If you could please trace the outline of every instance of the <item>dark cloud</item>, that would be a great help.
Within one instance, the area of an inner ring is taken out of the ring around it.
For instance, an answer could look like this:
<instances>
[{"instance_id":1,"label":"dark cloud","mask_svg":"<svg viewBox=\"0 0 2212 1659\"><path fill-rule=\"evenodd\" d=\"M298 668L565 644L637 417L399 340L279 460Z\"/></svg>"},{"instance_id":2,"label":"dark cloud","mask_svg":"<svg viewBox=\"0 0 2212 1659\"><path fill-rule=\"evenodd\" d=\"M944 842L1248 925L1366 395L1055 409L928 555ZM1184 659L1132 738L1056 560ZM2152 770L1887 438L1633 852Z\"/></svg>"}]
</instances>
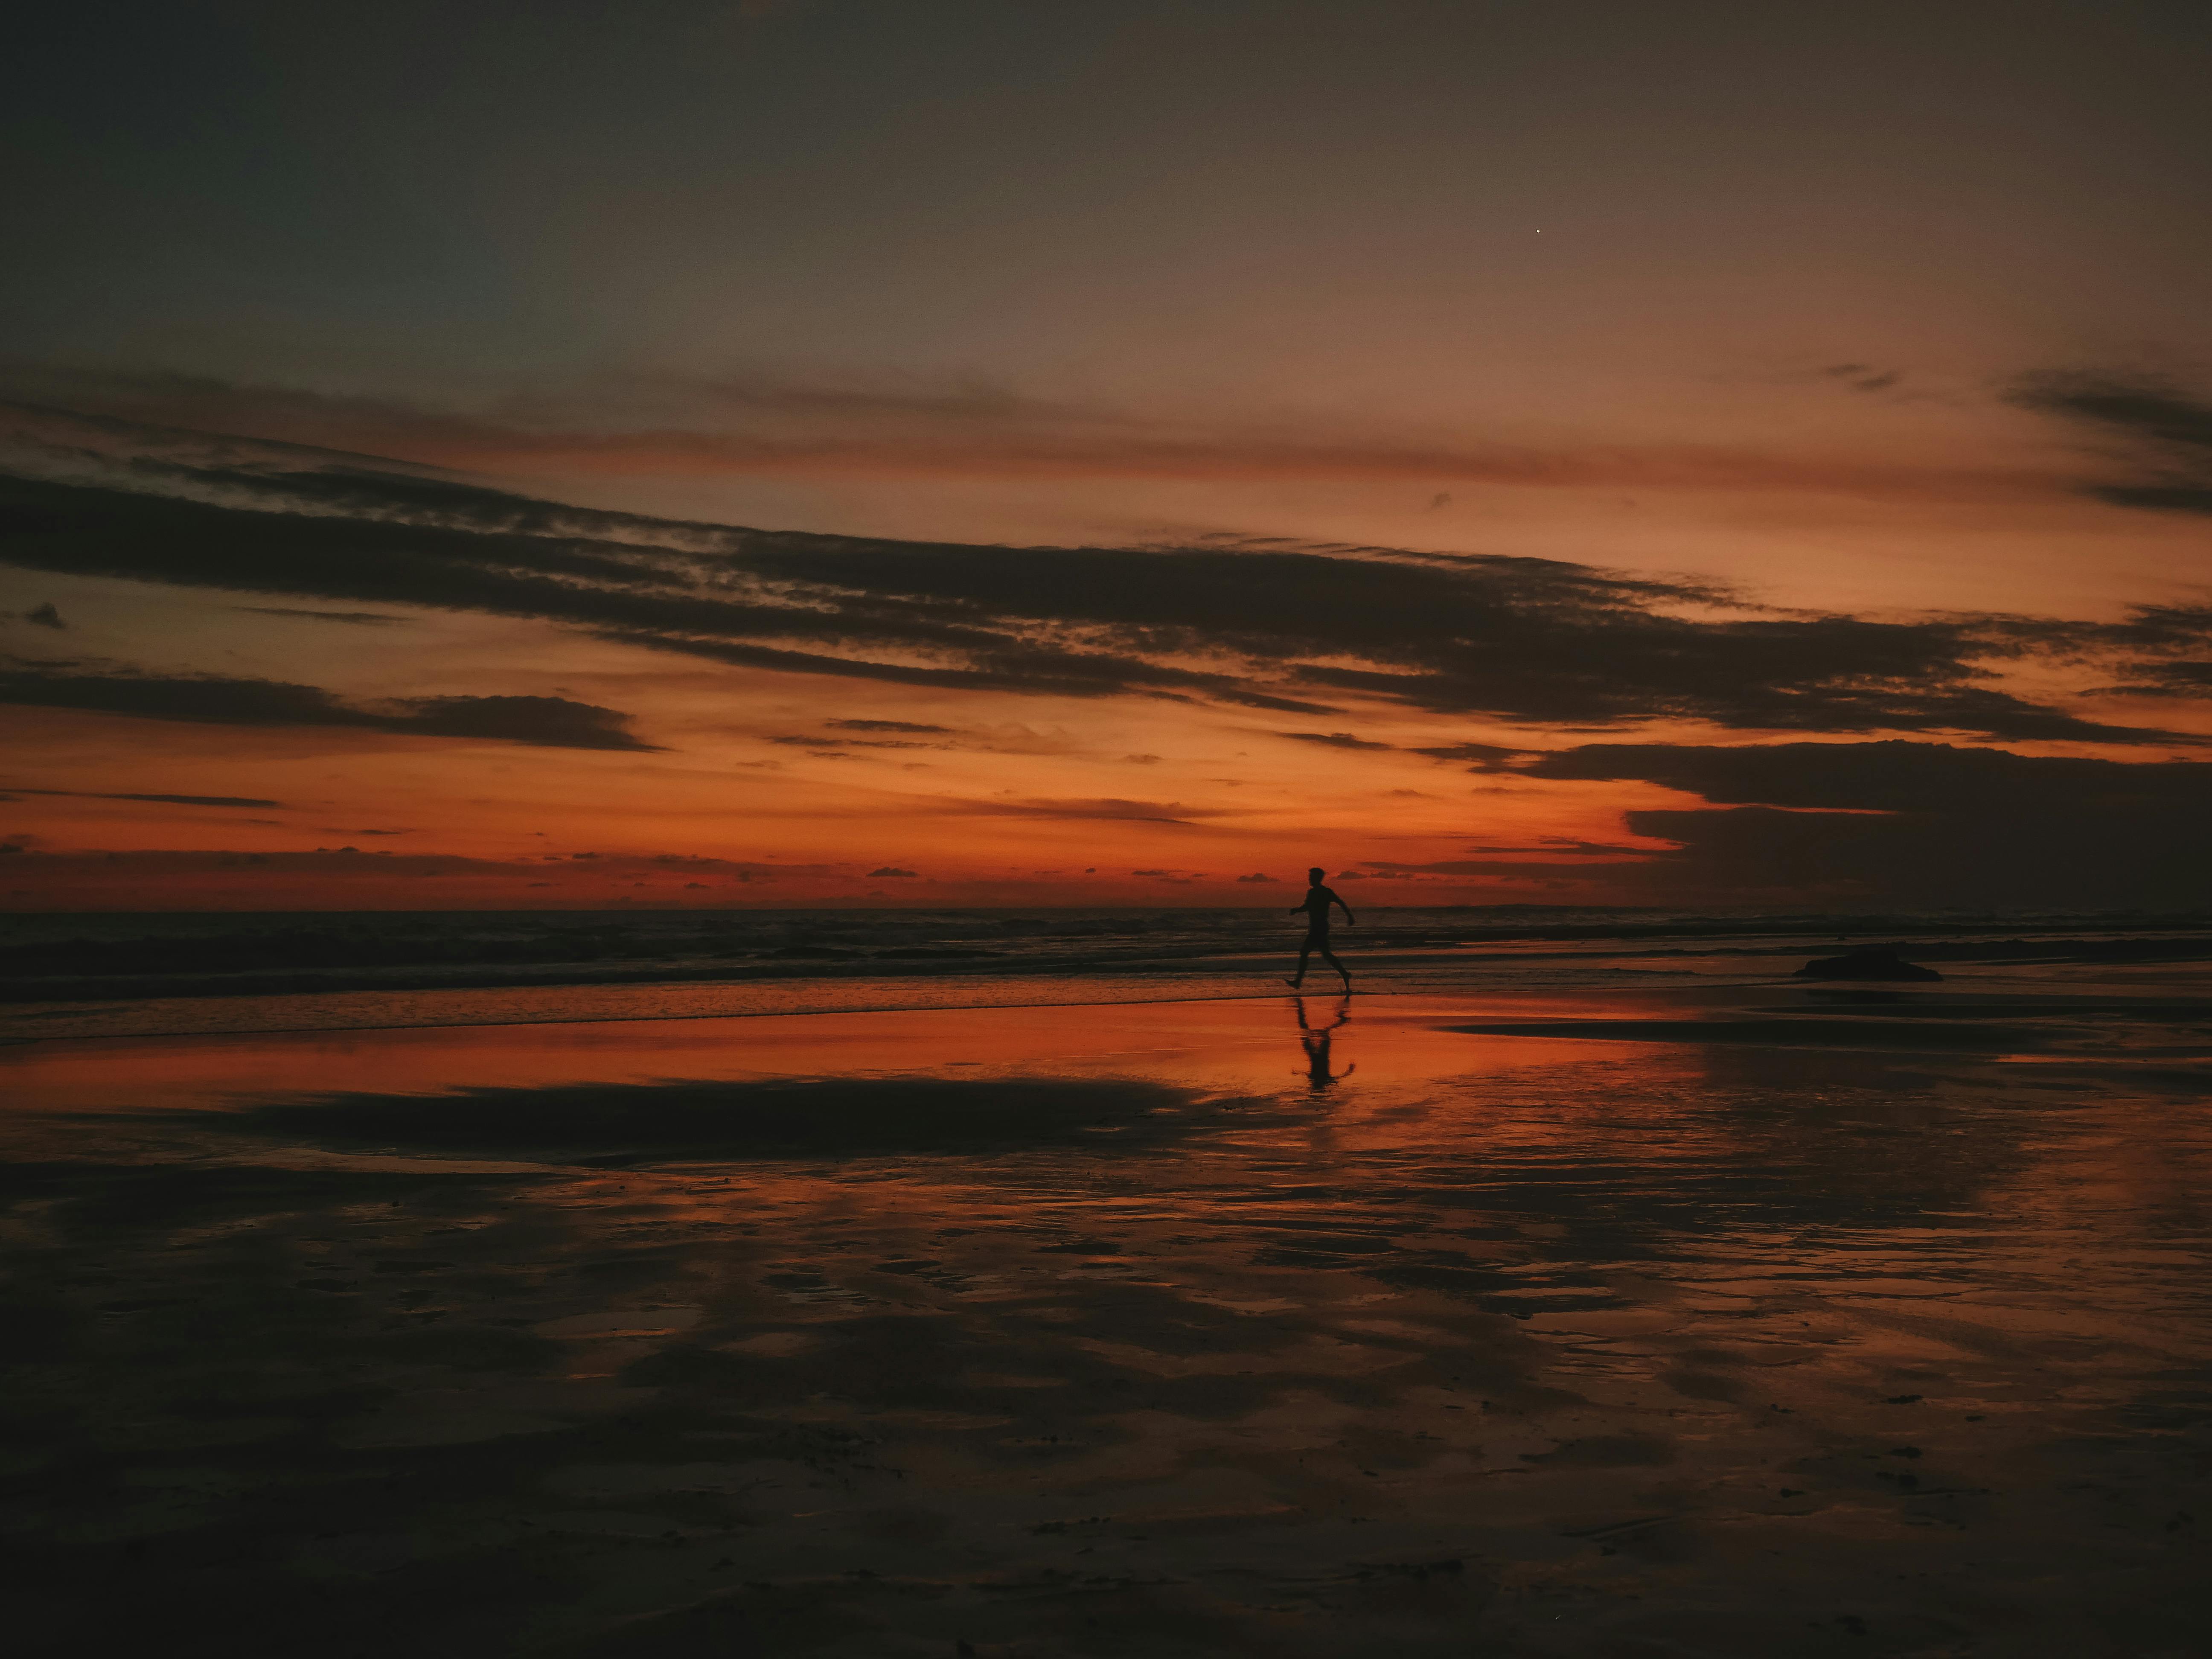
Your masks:
<instances>
[{"instance_id":1,"label":"dark cloud","mask_svg":"<svg viewBox=\"0 0 2212 1659\"><path fill-rule=\"evenodd\" d=\"M772 735L765 740L777 744L801 747L817 751L841 750L850 748L908 750L927 748L941 748L946 745L924 744L917 740L896 738L836 738L802 735ZM823 757L843 758L842 755L828 755Z\"/></svg>"},{"instance_id":2,"label":"dark cloud","mask_svg":"<svg viewBox=\"0 0 2212 1659\"><path fill-rule=\"evenodd\" d=\"M1234 878L1239 884L1275 884L1279 879L1261 872L1255 872L1249 875L1239 876Z\"/></svg>"},{"instance_id":3,"label":"dark cloud","mask_svg":"<svg viewBox=\"0 0 2212 1659\"><path fill-rule=\"evenodd\" d=\"M1498 765L1528 751L1503 746L1469 743L1417 748L1411 752L1442 761L1467 761L1477 763L1477 769L1492 769Z\"/></svg>"},{"instance_id":4,"label":"dark cloud","mask_svg":"<svg viewBox=\"0 0 2212 1659\"><path fill-rule=\"evenodd\" d=\"M2087 757L2023 756L2006 750L1890 740L1861 744L1794 744L1756 745L1594 744L1541 755L1516 769L1523 775L1553 780L1644 781L1698 796L1711 803L1834 811L1935 811L2025 810L2060 795L2097 810L2123 811L2165 794L2186 779L2201 789L2212 776L2212 762L2127 763Z\"/></svg>"},{"instance_id":5,"label":"dark cloud","mask_svg":"<svg viewBox=\"0 0 2212 1659\"><path fill-rule=\"evenodd\" d=\"M234 608L248 613L293 618L305 618L360 626L382 626L399 623L408 619L397 615L362 611L336 611L301 608L249 605Z\"/></svg>"},{"instance_id":6,"label":"dark cloud","mask_svg":"<svg viewBox=\"0 0 2212 1659\"><path fill-rule=\"evenodd\" d=\"M2134 479L2089 483L2081 486L2082 492L2115 505L2158 511L2212 514L2212 405L2173 381L2154 375L2076 371L2024 376L2008 396L2018 406L2069 421L2102 435L2118 446L2117 455L2138 468Z\"/></svg>"},{"instance_id":7,"label":"dark cloud","mask_svg":"<svg viewBox=\"0 0 2212 1659\"><path fill-rule=\"evenodd\" d=\"M1278 734L1297 741L1342 749L1365 750L1385 750L1395 747L1387 743L1366 740L1347 732L1285 732Z\"/></svg>"},{"instance_id":8,"label":"dark cloud","mask_svg":"<svg viewBox=\"0 0 2212 1659\"><path fill-rule=\"evenodd\" d=\"M1453 875L1486 873L1501 870L1524 871L1532 866L1527 863L1498 862L1499 859L1522 856L1537 860L1648 859L1653 849L1620 844L1585 842L1565 837L1547 837L1526 846L1473 847L1468 851L1484 856L1474 860L1452 860L1415 864L1369 860L1369 866L1375 871Z\"/></svg>"},{"instance_id":9,"label":"dark cloud","mask_svg":"<svg viewBox=\"0 0 2212 1659\"><path fill-rule=\"evenodd\" d=\"M953 813L1076 819L1096 819L1153 823L1193 828L1194 819L1229 815L1218 809L1196 809L1176 803L1162 803L1109 798L1059 799L1054 798L1031 798L1017 800L951 803L942 809Z\"/></svg>"},{"instance_id":10,"label":"dark cloud","mask_svg":"<svg viewBox=\"0 0 2212 1659\"><path fill-rule=\"evenodd\" d=\"M888 866L884 866L868 872L868 878L916 878L918 872L912 870Z\"/></svg>"},{"instance_id":11,"label":"dark cloud","mask_svg":"<svg viewBox=\"0 0 2212 1659\"><path fill-rule=\"evenodd\" d=\"M340 727L433 737L483 739L541 746L647 751L656 749L627 731L627 714L556 697L445 696L394 700L372 706L346 703L322 688L269 680L194 674L158 675L102 665L39 664L0 658L0 703L82 710L148 719L235 726Z\"/></svg>"},{"instance_id":12,"label":"dark cloud","mask_svg":"<svg viewBox=\"0 0 2212 1659\"><path fill-rule=\"evenodd\" d=\"M2112 694L2143 697L2212 698L2212 659L2186 659L2169 662L2128 665L2144 678L2136 681L2107 688Z\"/></svg>"},{"instance_id":13,"label":"dark cloud","mask_svg":"<svg viewBox=\"0 0 2212 1659\"><path fill-rule=\"evenodd\" d=\"M68 625L52 602L46 602L22 614L22 619L31 624L56 630L66 630Z\"/></svg>"},{"instance_id":14,"label":"dark cloud","mask_svg":"<svg viewBox=\"0 0 2212 1659\"><path fill-rule=\"evenodd\" d=\"M643 741L627 730L629 716L618 711L556 697L529 696L447 696L399 700L386 729L422 735L490 739L530 745L654 752L660 747Z\"/></svg>"},{"instance_id":15,"label":"dark cloud","mask_svg":"<svg viewBox=\"0 0 2212 1659\"><path fill-rule=\"evenodd\" d=\"M2205 825L2212 821L2212 762L2128 762L1898 741L1863 744L1793 744L1738 747L1656 744L1590 745L1540 757L1524 770L1541 778L1647 781L1700 797L1708 809L1632 811L1624 819L1632 834L1678 845L1638 865L1604 866L1610 876L1651 898L1810 898L1935 907L2172 908L2212 903L2212 861L2204 858Z\"/></svg>"},{"instance_id":16,"label":"dark cloud","mask_svg":"<svg viewBox=\"0 0 2212 1659\"><path fill-rule=\"evenodd\" d=\"M880 733L946 734L952 729L940 726L885 720L860 719L836 719L823 722L831 728Z\"/></svg>"},{"instance_id":17,"label":"dark cloud","mask_svg":"<svg viewBox=\"0 0 2212 1659\"><path fill-rule=\"evenodd\" d=\"M2203 654L2212 644L2212 605L2138 607L2125 623L2110 625L2103 632L2110 648L2120 657L2114 665L2124 680L2102 690L2118 696L2160 698L2212 698L2212 659Z\"/></svg>"},{"instance_id":18,"label":"dark cloud","mask_svg":"<svg viewBox=\"0 0 2212 1659\"><path fill-rule=\"evenodd\" d=\"M1865 364L1847 362L1828 366L1818 371L1823 375L1859 392L1873 394L1893 389L1904 378L1901 371L1883 371Z\"/></svg>"},{"instance_id":19,"label":"dark cloud","mask_svg":"<svg viewBox=\"0 0 2212 1659\"><path fill-rule=\"evenodd\" d=\"M348 605L403 605L540 619L639 647L749 667L945 689L1091 698L1137 696L1324 716L1346 696L1536 725L1601 726L1662 719L1750 731L1905 732L2118 743L2168 740L2166 734L2089 720L1999 689L1998 670L2028 653L2202 655L2212 626L2199 626L2194 647L2148 639L2181 628L2176 615L2144 621L2145 643L2098 626L1954 616L1902 621L1759 613L1696 583L1641 580L1558 560L1209 542L1184 548L1017 548L769 532L564 507L453 481L268 452L188 462L171 453L109 460L104 483L19 476L0 490L0 559L20 566ZM2176 696L2189 684L2125 669L2123 677Z\"/></svg>"},{"instance_id":20,"label":"dark cloud","mask_svg":"<svg viewBox=\"0 0 2212 1659\"><path fill-rule=\"evenodd\" d=\"M209 807L270 809L283 807L284 802L264 799L159 793L119 793L31 788L11 787L7 793L11 796L63 797Z\"/></svg>"}]
</instances>

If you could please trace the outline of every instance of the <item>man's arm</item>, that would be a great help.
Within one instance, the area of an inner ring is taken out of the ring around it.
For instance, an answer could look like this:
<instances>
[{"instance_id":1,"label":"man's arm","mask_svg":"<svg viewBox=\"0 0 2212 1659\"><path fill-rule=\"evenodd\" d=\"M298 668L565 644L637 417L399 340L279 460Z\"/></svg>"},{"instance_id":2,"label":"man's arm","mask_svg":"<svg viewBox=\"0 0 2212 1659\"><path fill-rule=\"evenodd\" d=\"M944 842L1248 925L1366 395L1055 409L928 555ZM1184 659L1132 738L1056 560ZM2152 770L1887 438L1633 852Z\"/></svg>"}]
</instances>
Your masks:
<instances>
[{"instance_id":1,"label":"man's arm","mask_svg":"<svg viewBox=\"0 0 2212 1659\"><path fill-rule=\"evenodd\" d=\"M1348 926L1356 926L1356 918L1350 908L1340 896L1332 893L1332 898L1337 906L1343 910Z\"/></svg>"}]
</instances>

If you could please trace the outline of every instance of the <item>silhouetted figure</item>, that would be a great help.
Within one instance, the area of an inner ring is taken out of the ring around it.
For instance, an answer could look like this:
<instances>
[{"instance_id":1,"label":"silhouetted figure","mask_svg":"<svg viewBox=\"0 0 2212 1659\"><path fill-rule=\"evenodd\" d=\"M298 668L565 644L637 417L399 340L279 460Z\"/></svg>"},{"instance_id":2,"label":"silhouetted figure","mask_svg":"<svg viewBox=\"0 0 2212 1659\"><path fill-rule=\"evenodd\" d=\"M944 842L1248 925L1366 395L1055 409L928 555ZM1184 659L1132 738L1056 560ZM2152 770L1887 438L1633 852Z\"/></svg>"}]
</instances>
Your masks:
<instances>
[{"instance_id":1,"label":"silhouetted figure","mask_svg":"<svg viewBox=\"0 0 2212 1659\"><path fill-rule=\"evenodd\" d=\"M1307 1059L1307 1079L1310 1087L1318 1092L1331 1088L1334 1082L1355 1071L1357 1065L1348 1065L1340 1074L1330 1070L1332 1033L1346 1023L1350 1017L1348 1000L1340 1001L1330 1024L1316 1029L1309 1024L1303 999L1293 999L1293 1005L1301 1034L1300 1041Z\"/></svg>"},{"instance_id":2,"label":"silhouetted figure","mask_svg":"<svg viewBox=\"0 0 2212 1659\"><path fill-rule=\"evenodd\" d=\"M1348 972L1329 948L1330 906L1342 908L1348 925L1356 925L1356 919L1347 905L1322 881L1326 872L1316 866L1309 871L1310 890L1303 902L1290 908L1307 914L1309 931L1301 946L1296 976L1285 981L1296 989L1301 986L1312 953L1317 949L1326 963L1340 975L1345 992L1352 989Z\"/></svg>"}]
</instances>

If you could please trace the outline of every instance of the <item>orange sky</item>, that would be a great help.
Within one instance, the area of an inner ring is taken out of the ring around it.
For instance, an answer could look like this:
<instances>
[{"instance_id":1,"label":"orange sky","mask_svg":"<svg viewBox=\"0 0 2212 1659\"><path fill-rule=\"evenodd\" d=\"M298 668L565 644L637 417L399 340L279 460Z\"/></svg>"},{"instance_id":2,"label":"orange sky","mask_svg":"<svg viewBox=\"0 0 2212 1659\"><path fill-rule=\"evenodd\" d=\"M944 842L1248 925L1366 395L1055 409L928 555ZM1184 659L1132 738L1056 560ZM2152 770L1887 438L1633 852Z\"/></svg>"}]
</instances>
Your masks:
<instances>
[{"instance_id":1,"label":"orange sky","mask_svg":"<svg viewBox=\"0 0 2212 1659\"><path fill-rule=\"evenodd\" d=\"M2203 31L2155 6L2049 7L2036 30L1881 5L1831 20L1723 7L1661 29L1647 8L1140 4L1096 13L818 3L545 9L532 24L404 7L345 20L242 14L189 37L153 7L118 34L58 19L13 120L43 164L0 310L0 688L8 698L0 893L18 908L410 908L645 904L1273 903L1317 861L1375 902L1932 902L1928 877L2006 823L2115 851L2058 896L2178 903L2212 686L2212 408L2204 404ZM1893 744L1823 794L1795 750L1714 793L1712 747ZM2031 902L2013 875L1962 897Z\"/></svg>"}]
</instances>

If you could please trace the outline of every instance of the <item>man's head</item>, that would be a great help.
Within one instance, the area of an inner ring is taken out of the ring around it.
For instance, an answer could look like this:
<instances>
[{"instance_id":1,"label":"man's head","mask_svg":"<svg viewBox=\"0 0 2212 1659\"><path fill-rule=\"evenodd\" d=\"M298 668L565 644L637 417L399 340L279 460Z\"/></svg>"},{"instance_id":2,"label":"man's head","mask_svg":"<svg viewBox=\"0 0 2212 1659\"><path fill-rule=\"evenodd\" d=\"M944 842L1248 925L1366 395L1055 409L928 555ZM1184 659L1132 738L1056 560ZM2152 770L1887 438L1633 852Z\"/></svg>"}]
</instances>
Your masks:
<instances>
[{"instance_id":1,"label":"man's head","mask_svg":"<svg viewBox=\"0 0 2212 1659\"><path fill-rule=\"evenodd\" d=\"M1309 881L1311 885L1321 885L1326 872L1322 867L1317 866L1309 869Z\"/></svg>"}]
</instances>

